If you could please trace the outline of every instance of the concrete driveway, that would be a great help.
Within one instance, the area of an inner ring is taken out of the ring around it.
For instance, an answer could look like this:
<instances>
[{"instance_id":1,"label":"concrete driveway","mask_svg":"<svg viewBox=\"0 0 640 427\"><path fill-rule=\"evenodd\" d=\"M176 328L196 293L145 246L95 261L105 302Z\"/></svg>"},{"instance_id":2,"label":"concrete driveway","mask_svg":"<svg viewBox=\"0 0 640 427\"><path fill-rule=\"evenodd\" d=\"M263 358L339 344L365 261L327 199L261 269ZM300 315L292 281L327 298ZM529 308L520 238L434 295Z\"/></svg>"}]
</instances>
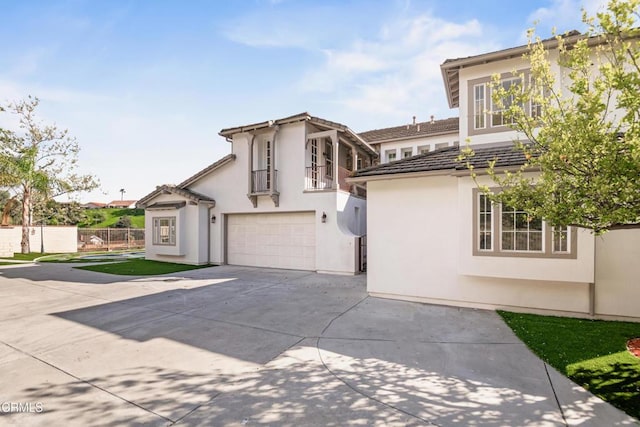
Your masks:
<instances>
[{"instance_id":1,"label":"concrete driveway","mask_svg":"<svg viewBox=\"0 0 640 427\"><path fill-rule=\"evenodd\" d=\"M443 307L366 297L364 277L327 276L305 272L223 266L152 278L133 278L74 270L68 264L0 267L0 424L19 425L271 425L275 426L418 425L460 426L477 425L534 426L557 425L602 426L634 424L632 419L571 383L529 352L493 312Z\"/></svg>"}]
</instances>

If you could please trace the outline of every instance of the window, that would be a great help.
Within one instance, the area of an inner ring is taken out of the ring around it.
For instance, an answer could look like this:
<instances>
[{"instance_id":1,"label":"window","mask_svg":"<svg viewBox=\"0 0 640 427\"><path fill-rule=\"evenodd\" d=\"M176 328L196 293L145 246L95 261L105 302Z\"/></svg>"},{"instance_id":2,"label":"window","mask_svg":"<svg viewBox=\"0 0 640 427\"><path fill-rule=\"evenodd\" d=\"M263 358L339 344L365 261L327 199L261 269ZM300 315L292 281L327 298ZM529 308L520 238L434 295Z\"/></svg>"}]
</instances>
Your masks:
<instances>
[{"instance_id":1,"label":"window","mask_svg":"<svg viewBox=\"0 0 640 427\"><path fill-rule=\"evenodd\" d=\"M543 251L543 223L541 219L536 219L529 216L526 212L506 206L501 206L501 247L502 251L539 252Z\"/></svg>"},{"instance_id":2,"label":"window","mask_svg":"<svg viewBox=\"0 0 640 427\"><path fill-rule=\"evenodd\" d=\"M467 81L467 91L466 95L468 102L466 116L468 117L467 126L468 135L475 135L511 131L512 120L506 119L505 113L516 101L515 96L509 96L502 100L501 106L493 102L492 93L492 76L488 76ZM532 82L530 70L525 69L514 72L505 72L500 75L500 86L507 91L516 86L527 88ZM533 117L538 117L542 112L542 106L538 103L531 101L521 106L525 113ZM549 95L549 90L540 88L540 93L545 96Z\"/></svg>"},{"instance_id":3,"label":"window","mask_svg":"<svg viewBox=\"0 0 640 427\"><path fill-rule=\"evenodd\" d=\"M548 95L547 91L546 91L539 87L535 87L533 80L530 80L530 84L532 89L531 92L532 97L529 105L530 116L534 118L541 117L542 113L542 105L533 98L533 97L538 96L544 96Z\"/></svg>"},{"instance_id":4,"label":"window","mask_svg":"<svg viewBox=\"0 0 640 427\"><path fill-rule=\"evenodd\" d=\"M402 158L404 158L411 157L413 154L413 149L410 147L406 148L401 149L401 154Z\"/></svg>"},{"instance_id":5,"label":"window","mask_svg":"<svg viewBox=\"0 0 640 427\"><path fill-rule=\"evenodd\" d=\"M441 143L435 144L435 149L439 149L448 147L449 145L449 143L445 142L443 143Z\"/></svg>"},{"instance_id":6,"label":"window","mask_svg":"<svg viewBox=\"0 0 640 427\"><path fill-rule=\"evenodd\" d=\"M566 258L575 259L577 255L577 235L573 227L552 227L540 219L529 216L525 211L508 206L492 203L489 197L483 194L478 190L474 190L473 213L473 256L480 256L525 257L538 258Z\"/></svg>"},{"instance_id":7,"label":"window","mask_svg":"<svg viewBox=\"0 0 640 427\"><path fill-rule=\"evenodd\" d=\"M506 95L502 100L502 105L495 105L492 100L492 126L502 126L512 124L514 120L505 119L504 112L506 111L513 105L515 104L515 100L513 95ZM508 79L505 79L500 82L500 84L505 91L509 91L513 86L522 86L522 80L519 78L512 78Z\"/></svg>"},{"instance_id":8,"label":"window","mask_svg":"<svg viewBox=\"0 0 640 427\"><path fill-rule=\"evenodd\" d=\"M396 160L396 150L386 150L385 153L386 162L391 162Z\"/></svg>"},{"instance_id":9,"label":"window","mask_svg":"<svg viewBox=\"0 0 640 427\"><path fill-rule=\"evenodd\" d=\"M176 245L176 217L158 217L153 219L153 245Z\"/></svg>"},{"instance_id":10,"label":"window","mask_svg":"<svg viewBox=\"0 0 640 427\"><path fill-rule=\"evenodd\" d=\"M474 129L481 129L486 127L485 119L486 101L486 84L478 84L473 87L474 98L473 105Z\"/></svg>"},{"instance_id":11,"label":"window","mask_svg":"<svg viewBox=\"0 0 640 427\"><path fill-rule=\"evenodd\" d=\"M324 149L325 165L326 169L325 173L326 177L331 178L333 175L333 145L331 140L325 139L324 144Z\"/></svg>"},{"instance_id":12,"label":"window","mask_svg":"<svg viewBox=\"0 0 640 427\"><path fill-rule=\"evenodd\" d=\"M552 227L552 253L569 253L570 228L566 227Z\"/></svg>"},{"instance_id":13,"label":"window","mask_svg":"<svg viewBox=\"0 0 640 427\"><path fill-rule=\"evenodd\" d=\"M429 152L430 150L430 145L424 145L422 146L418 146L418 148L417 149L419 154L424 154Z\"/></svg>"},{"instance_id":14,"label":"window","mask_svg":"<svg viewBox=\"0 0 640 427\"><path fill-rule=\"evenodd\" d=\"M479 194L479 206L478 229L479 233L478 246L478 250L484 251L492 249L492 235L493 229L492 208L492 204L488 197L483 194Z\"/></svg>"}]
</instances>

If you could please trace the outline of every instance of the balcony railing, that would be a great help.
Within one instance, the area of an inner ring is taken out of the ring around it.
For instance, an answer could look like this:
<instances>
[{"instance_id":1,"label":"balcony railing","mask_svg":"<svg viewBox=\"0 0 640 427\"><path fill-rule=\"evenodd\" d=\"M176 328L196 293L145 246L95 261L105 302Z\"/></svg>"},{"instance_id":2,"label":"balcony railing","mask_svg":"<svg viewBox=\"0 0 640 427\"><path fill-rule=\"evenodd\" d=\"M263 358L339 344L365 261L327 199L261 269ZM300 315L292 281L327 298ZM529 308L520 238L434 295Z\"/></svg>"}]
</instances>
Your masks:
<instances>
[{"instance_id":1,"label":"balcony railing","mask_svg":"<svg viewBox=\"0 0 640 427\"><path fill-rule=\"evenodd\" d=\"M262 193L277 192L277 183L278 171L276 170L274 171L274 175L273 177L275 182L272 182L272 178L267 168L262 170L256 170L252 171L252 193Z\"/></svg>"},{"instance_id":2,"label":"balcony railing","mask_svg":"<svg viewBox=\"0 0 640 427\"><path fill-rule=\"evenodd\" d=\"M331 189L333 184L332 170L323 165L321 165L306 167L305 185L305 189L308 190Z\"/></svg>"}]
</instances>

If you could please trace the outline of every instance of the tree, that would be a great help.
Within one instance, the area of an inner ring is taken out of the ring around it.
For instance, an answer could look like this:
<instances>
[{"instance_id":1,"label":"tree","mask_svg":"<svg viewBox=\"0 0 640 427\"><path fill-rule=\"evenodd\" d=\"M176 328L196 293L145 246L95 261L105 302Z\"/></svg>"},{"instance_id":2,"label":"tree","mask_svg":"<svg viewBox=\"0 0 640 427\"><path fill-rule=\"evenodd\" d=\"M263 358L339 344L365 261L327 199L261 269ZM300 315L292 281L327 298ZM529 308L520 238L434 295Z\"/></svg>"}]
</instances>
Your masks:
<instances>
[{"instance_id":1,"label":"tree","mask_svg":"<svg viewBox=\"0 0 640 427\"><path fill-rule=\"evenodd\" d=\"M32 198L37 194L47 200L60 195L82 191L89 191L98 187L98 181L91 175L80 175L76 173L79 149L76 139L69 135L68 130L61 130L55 125L44 124L36 118L36 110L39 104L39 98L29 96L26 100L17 101L6 106L5 112L16 115L19 123L16 131L0 129L0 186L12 189L21 196L22 212L22 230L21 249L22 253L30 253L29 236L29 228L31 221Z\"/></svg>"},{"instance_id":2,"label":"tree","mask_svg":"<svg viewBox=\"0 0 640 427\"><path fill-rule=\"evenodd\" d=\"M523 133L527 141L515 141L516 148L524 153L527 162L517 171L499 174L490 163L489 174L501 188L501 193L492 193L487 186L481 187L494 201L522 208L535 218L543 218L554 226L576 225L601 233L615 228L640 227L640 95L640 30L637 26L640 0L611 0L606 10L589 18L583 11L583 19L589 30L582 36L556 36L560 74L554 71L548 44L529 31L529 50L525 55L531 66L530 83L503 88L496 75L491 85L493 102L500 108L506 107L505 120L513 122L512 127ZM538 115L527 114L524 105L537 105Z\"/></svg>"},{"instance_id":3,"label":"tree","mask_svg":"<svg viewBox=\"0 0 640 427\"><path fill-rule=\"evenodd\" d=\"M124 193L127 191L123 188L122 187L119 191L121 194L121 202L123 199Z\"/></svg>"}]
</instances>

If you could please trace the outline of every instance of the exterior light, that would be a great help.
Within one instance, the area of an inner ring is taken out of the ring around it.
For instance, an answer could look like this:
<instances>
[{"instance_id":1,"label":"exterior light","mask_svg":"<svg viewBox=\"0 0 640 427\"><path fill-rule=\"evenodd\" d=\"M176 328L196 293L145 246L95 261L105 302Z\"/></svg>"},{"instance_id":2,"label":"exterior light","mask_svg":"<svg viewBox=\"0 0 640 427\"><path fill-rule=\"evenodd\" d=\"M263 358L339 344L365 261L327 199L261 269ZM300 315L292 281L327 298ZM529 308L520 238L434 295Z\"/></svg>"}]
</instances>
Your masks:
<instances>
[{"instance_id":1,"label":"exterior light","mask_svg":"<svg viewBox=\"0 0 640 427\"><path fill-rule=\"evenodd\" d=\"M321 219L322 224L323 223L326 223L327 219L327 216L325 212L323 212Z\"/></svg>"},{"instance_id":2,"label":"exterior light","mask_svg":"<svg viewBox=\"0 0 640 427\"><path fill-rule=\"evenodd\" d=\"M211 216L211 223L214 224L216 223L216 218L215 214Z\"/></svg>"}]
</instances>

